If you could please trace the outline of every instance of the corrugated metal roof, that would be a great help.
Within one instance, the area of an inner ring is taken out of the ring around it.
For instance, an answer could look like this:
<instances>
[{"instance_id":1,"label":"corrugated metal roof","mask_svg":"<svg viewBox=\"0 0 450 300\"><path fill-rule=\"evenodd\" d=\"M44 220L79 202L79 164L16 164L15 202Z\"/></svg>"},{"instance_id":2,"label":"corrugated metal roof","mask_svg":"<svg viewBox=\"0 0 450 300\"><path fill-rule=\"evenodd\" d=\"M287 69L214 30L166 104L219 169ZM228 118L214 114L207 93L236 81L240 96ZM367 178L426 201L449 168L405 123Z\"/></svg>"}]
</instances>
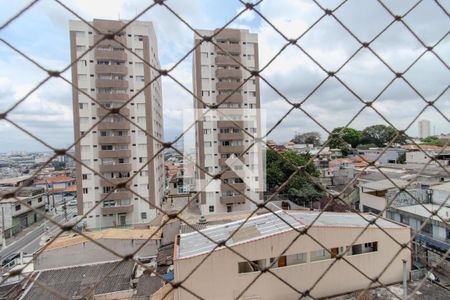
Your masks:
<instances>
[{"instance_id":1,"label":"corrugated metal roof","mask_svg":"<svg viewBox=\"0 0 450 300\"><path fill-rule=\"evenodd\" d=\"M231 246L245 242L262 238L268 236L277 234L306 226L312 223L320 213L319 211L281 211L276 211L276 215L271 213L250 218L239 230L233 237L227 241L226 245ZM193 232L180 235L180 242L177 248L177 255L176 259L189 257L209 252L217 245L198 232ZM364 227L369 223L356 213L347 213L323 212L318 219L314 222L313 226L346 227ZM226 224L214 226L201 230L202 233L217 243L225 240L246 220L241 220ZM403 226L385 219L378 219L376 223L383 228L402 228ZM368 214L363 214L368 221L376 217Z\"/></svg>"},{"instance_id":2,"label":"corrugated metal roof","mask_svg":"<svg viewBox=\"0 0 450 300\"><path fill-rule=\"evenodd\" d=\"M40 283L53 289L70 299L83 296L92 287L98 284L95 290L95 295L130 289L130 281L133 273L134 265L134 261L124 261L122 262L114 262L85 266L80 266L61 269L42 271L39 275L37 279ZM58 296L37 284L33 285L22 299L26 300L30 299L44 299L49 300L56 299L60 299Z\"/></svg>"}]
</instances>

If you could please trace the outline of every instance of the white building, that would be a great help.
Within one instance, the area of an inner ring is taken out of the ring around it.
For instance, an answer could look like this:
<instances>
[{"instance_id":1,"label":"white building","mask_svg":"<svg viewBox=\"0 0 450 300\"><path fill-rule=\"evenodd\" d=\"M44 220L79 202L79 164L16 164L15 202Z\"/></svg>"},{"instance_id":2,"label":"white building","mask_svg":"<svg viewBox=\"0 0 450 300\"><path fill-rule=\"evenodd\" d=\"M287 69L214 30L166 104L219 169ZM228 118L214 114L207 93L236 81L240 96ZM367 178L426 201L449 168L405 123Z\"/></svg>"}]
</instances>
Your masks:
<instances>
[{"instance_id":1,"label":"white building","mask_svg":"<svg viewBox=\"0 0 450 300\"><path fill-rule=\"evenodd\" d=\"M430 122L429 120L423 119L418 122L419 138L423 139L431 135Z\"/></svg>"},{"instance_id":2,"label":"white building","mask_svg":"<svg viewBox=\"0 0 450 300\"><path fill-rule=\"evenodd\" d=\"M141 166L147 163L162 146L153 139L150 135L163 140L163 130L161 85L158 79L140 92L142 88L157 76L157 72L144 63L142 58L155 67L159 68L156 36L151 22L135 21L114 37L116 41L107 39L102 40L103 36L81 21L70 21L71 58L74 60L95 43L99 42L96 47L83 56L72 68L72 82L83 92L73 89L75 140L86 134L75 148L77 158L104 176L107 180L102 179L87 168L77 164L77 194L79 215L88 211L87 224L91 227L107 227L148 222L156 215L156 211L152 205L159 205L163 194L164 182L163 156L160 154L140 171ZM95 20L90 24L103 33L114 33L123 27L126 21ZM120 114L110 114L91 130L89 129L108 113L109 109L121 107L124 103L128 103L120 109ZM143 196L146 201L124 189L116 189L116 185L124 182L138 194ZM146 135L144 131L129 122L125 117L131 119L150 134ZM104 199L93 211L94 204ZM82 92L96 99L97 103L93 101ZM133 50L139 57L126 50ZM130 176L135 176L130 182ZM128 102L133 95L132 101Z\"/></svg>"},{"instance_id":3,"label":"white building","mask_svg":"<svg viewBox=\"0 0 450 300\"><path fill-rule=\"evenodd\" d=\"M249 77L252 70L258 70L258 44L257 35L243 29L223 29L214 37L214 41L219 47L209 42L204 42L195 50L193 62L194 76L194 92L197 98L202 99L203 103L194 98L194 105L197 123L196 128L197 162L199 166L210 174L218 174L227 167L234 157L240 157L232 163L232 168L224 173L221 177L226 183L215 180L206 187L206 183L211 182L211 177L200 169L196 170L197 191L203 191L200 195L199 200L202 214L206 214L250 210L256 208L255 203L262 201L262 193L264 186L263 161L264 154L260 143L248 148L255 141L253 137L261 135L260 95L259 90L259 77L253 78L244 83L245 79ZM218 108L206 116L201 116L208 105L218 105ZM219 30L197 30L203 36L211 36ZM203 37L195 36L195 44L199 43ZM244 69L240 64L244 65L248 70Z\"/></svg>"},{"instance_id":4,"label":"white building","mask_svg":"<svg viewBox=\"0 0 450 300\"><path fill-rule=\"evenodd\" d=\"M206 299L300 299L300 292L308 292L314 298L323 298L366 289L372 281L368 278L377 278L386 285L403 281L403 260L406 260L406 271L410 272L411 254L409 248L401 249L403 243L409 244L410 228L396 222L381 218L361 233L370 220L374 219L374 215L364 214L365 220L357 214L347 213L324 212L318 217L319 212L303 211L277 211L277 216L271 213L250 218L235 234L234 231L242 225L242 220L201 230L202 234L195 232L180 235L174 251L174 267L175 283L182 282L183 288L175 289L175 299L196 299L194 294ZM202 235L209 236L217 242L227 240L233 234L226 244L234 251L218 246ZM298 231L312 224L306 234L300 235ZM268 267L273 274L262 272Z\"/></svg>"}]
</instances>

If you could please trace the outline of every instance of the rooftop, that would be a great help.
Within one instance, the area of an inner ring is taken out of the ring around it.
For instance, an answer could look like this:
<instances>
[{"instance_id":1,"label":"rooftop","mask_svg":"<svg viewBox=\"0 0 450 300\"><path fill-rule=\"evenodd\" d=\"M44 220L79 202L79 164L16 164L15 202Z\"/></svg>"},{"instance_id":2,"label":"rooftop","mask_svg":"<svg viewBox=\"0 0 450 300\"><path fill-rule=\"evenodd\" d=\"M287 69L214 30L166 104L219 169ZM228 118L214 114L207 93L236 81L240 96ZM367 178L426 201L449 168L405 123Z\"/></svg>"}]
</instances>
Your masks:
<instances>
[{"instance_id":1,"label":"rooftop","mask_svg":"<svg viewBox=\"0 0 450 300\"><path fill-rule=\"evenodd\" d=\"M59 293L67 299L71 299L82 296L88 292L90 288L96 285L95 290L95 295L108 293L130 289L130 282L134 268L134 261L128 259L127 261L106 263L49 270L38 273L37 279L41 285L44 285ZM61 299L55 294L37 284L33 284L27 292L26 290L22 299Z\"/></svg>"},{"instance_id":2,"label":"rooftop","mask_svg":"<svg viewBox=\"0 0 450 300\"><path fill-rule=\"evenodd\" d=\"M0 179L0 185L15 185L23 181L30 179L33 176L31 175L26 175L24 176L16 177L12 178L8 178Z\"/></svg>"},{"instance_id":3,"label":"rooftop","mask_svg":"<svg viewBox=\"0 0 450 300\"><path fill-rule=\"evenodd\" d=\"M442 222L442 219L448 221L450 221L450 207L444 206L440 207L440 205L432 204L418 204L416 205L404 206L394 208L397 210L420 216L425 218L429 218L431 215L430 211L431 212L438 210L437 214L439 215L437 216L433 216L432 218L433 220Z\"/></svg>"},{"instance_id":4,"label":"rooftop","mask_svg":"<svg viewBox=\"0 0 450 300\"><path fill-rule=\"evenodd\" d=\"M407 181L398 179L383 179L383 180L367 182L364 182L360 183L360 187L376 191L380 191L398 187L405 187L408 183ZM396 184L394 186L393 182L394 183Z\"/></svg>"},{"instance_id":5,"label":"rooftop","mask_svg":"<svg viewBox=\"0 0 450 300\"><path fill-rule=\"evenodd\" d=\"M85 235L94 240L103 239L133 239L138 240L145 239L160 239L161 232L156 232L158 228L156 227L152 227L148 229L130 229L112 228L99 231L95 232L85 232ZM80 235L72 235L68 236L60 237L53 241L45 250L45 251L76 245L85 242L91 241L84 236Z\"/></svg>"},{"instance_id":6,"label":"rooftop","mask_svg":"<svg viewBox=\"0 0 450 300\"><path fill-rule=\"evenodd\" d=\"M293 230L293 228L300 228L311 224L320 213L319 211L287 211L279 210L274 214L270 213L258 216L252 217L227 241L226 246L232 246ZM180 242L177 248L176 259L186 258L207 253L213 249L217 245L198 232L193 232L180 235ZM314 223L313 227L363 227L367 226L368 222L356 214L352 213L323 212L320 216ZM214 226L201 230L202 233L218 243L228 238L246 219L225 224ZM376 223L383 228L404 228L404 226L394 222L384 219L378 219ZM362 214L369 220L375 218L375 216L368 214ZM374 224L370 227L376 227Z\"/></svg>"},{"instance_id":7,"label":"rooftop","mask_svg":"<svg viewBox=\"0 0 450 300\"><path fill-rule=\"evenodd\" d=\"M450 182L445 182L447 183L444 183L430 187L430 189L434 190L445 191L449 191L450 193Z\"/></svg>"},{"instance_id":8,"label":"rooftop","mask_svg":"<svg viewBox=\"0 0 450 300\"><path fill-rule=\"evenodd\" d=\"M51 177L43 179L40 181L35 184L50 183L67 182L71 182L75 181L75 178L64 176L59 176L55 177Z\"/></svg>"}]
</instances>

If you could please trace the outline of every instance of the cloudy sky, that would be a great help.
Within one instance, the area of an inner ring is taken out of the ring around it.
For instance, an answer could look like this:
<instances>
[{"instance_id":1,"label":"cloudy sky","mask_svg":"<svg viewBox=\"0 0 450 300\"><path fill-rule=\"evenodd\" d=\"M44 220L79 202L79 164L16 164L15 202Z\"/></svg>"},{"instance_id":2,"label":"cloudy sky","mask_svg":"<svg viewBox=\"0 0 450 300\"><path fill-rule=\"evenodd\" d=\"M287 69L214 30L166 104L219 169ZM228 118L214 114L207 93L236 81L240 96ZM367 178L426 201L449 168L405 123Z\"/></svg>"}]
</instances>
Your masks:
<instances>
[{"instance_id":1,"label":"cloudy sky","mask_svg":"<svg viewBox=\"0 0 450 300\"><path fill-rule=\"evenodd\" d=\"M256 9L288 38L302 37L298 44L328 71L338 70L361 46L333 17L323 17L313 29L304 34L307 29L323 15L323 11L311 1L264 0ZM362 99L371 101L378 97L373 106L390 122L399 129L405 129L427 105L418 94L402 80L397 80L379 96L381 91L394 77L391 71L367 49L362 49L336 75ZM68 20L78 18L53 1L41 0L0 32L0 38L22 51L48 69L58 70L70 64ZM290 105L280 96L279 92L292 102L302 102L327 75L307 56L294 46L289 46L265 68L262 74L278 92L265 83L261 85L262 108L267 110L267 128L271 128L290 109ZM33 93L9 114L10 118L52 146L65 147L73 141L71 87L60 79L51 79ZM295 109L268 137L282 143L298 132L319 131L324 139L327 135L321 126L331 131L334 127L346 125L364 105L335 78L328 78L302 105L309 115ZM450 113L449 69L434 54L427 52L404 76L426 100L433 100L440 96L435 105L442 113L429 106L418 119L430 119L433 133L450 133L448 118ZM44 72L0 42L0 111L4 111L32 90L46 76ZM158 6L145 13L140 19L153 21L158 38L160 62L163 68L168 68L180 60L193 45L193 32L168 10ZM446 64L450 64L450 25L450 19L434 1L425 0L403 19L426 45L433 45L441 40L434 50ZM245 7L237 0L220 1L216 0L169 0L165 2L194 28L213 29L224 25ZM374 51L397 72L403 72L424 52L424 46L398 21L370 44ZM394 19L375 1L358 1L352 0L339 7L335 14L362 42L370 41ZM95 18L130 19L153 1L130 0L125 1L73 0L63 2L87 21ZM255 12L250 11L243 14L228 27L245 28L259 34L260 67L265 66L286 43L279 33ZM183 109L192 107L192 97L171 79L163 78L163 88L165 140L173 140L181 131ZM0 152L15 150L45 150L43 146L4 121L0 121L0 133L2 137ZM373 110L367 107L349 126L360 129L375 124L388 124ZM187 57L172 73L187 88L192 89L191 57ZM0 1L0 25L5 22L29 1ZM384 1L394 14L401 15L408 11L416 1ZM319 1L324 7L334 9L341 1ZM407 131L412 136L417 135L417 121ZM445 10L450 11L450 1L439 1ZM70 72L65 72L64 76L70 80Z\"/></svg>"}]
</instances>

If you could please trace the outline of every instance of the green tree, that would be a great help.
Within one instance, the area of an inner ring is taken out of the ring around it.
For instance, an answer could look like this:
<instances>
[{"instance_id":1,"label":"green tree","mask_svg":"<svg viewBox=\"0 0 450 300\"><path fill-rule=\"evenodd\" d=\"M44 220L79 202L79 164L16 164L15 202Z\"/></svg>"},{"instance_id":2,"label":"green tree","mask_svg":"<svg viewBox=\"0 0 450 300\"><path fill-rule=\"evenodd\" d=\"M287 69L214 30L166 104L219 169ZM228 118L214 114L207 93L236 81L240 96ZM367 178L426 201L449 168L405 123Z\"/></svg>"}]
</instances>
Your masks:
<instances>
[{"instance_id":1,"label":"green tree","mask_svg":"<svg viewBox=\"0 0 450 300\"><path fill-rule=\"evenodd\" d=\"M307 133L297 134L291 141L297 144L307 144L320 145L321 139L320 133L316 132L305 132Z\"/></svg>"},{"instance_id":2,"label":"green tree","mask_svg":"<svg viewBox=\"0 0 450 300\"><path fill-rule=\"evenodd\" d=\"M281 154L269 149L266 154L267 164L267 177L266 179L269 191L274 191L284 183L295 171L297 167L305 166L304 172L305 172L314 177L318 177L319 173L314 164L310 164L306 165L311 157L309 154L301 154L291 151L285 151ZM297 203L320 200L324 197L324 193L319 189L309 177L301 171L296 175L290 179L286 186L282 189L281 193L287 193L293 201Z\"/></svg>"},{"instance_id":3,"label":"green tree","mask_svg":"<svg viewBox=\"0 0 450 300\"><path fill-rule=\"evenodd\" d=\"M361 144L374 144L378 147L381 147L389 143L396 137L397 133L396 129L390 126L387 126L380 124L366 127L362 132ZM403 134L395 139L394 143L405 144L407 136Z\"/></svg>"},{"instance_id":4,"label":"green tree","mask_svg":"<svg viewBox=\"0 0 450 300\"><path fill-rule=\"evenodd\" d=\"M340 135L341 139L335 138L334 137L330 143L330 147L335 148L340 148L340 147L342 143L343 145L342 140L349 144L354 148L359 144L362 137L362 135L361 131L348 127L344 129L342 128L344 127L338 127L333 129L332 133L340 133Z\"/></svg>"},{"instance_id":5,"label":"green tree","mask_svg":"<svg viewBox=\"0 0 450 300\"><path fill-rule=\"evenodd\" d=\"M426 145L430 145L442 147L446 145L447 140L446 139L442 139L436 136L430 136L421 140L422 144Z\"/></svg>"}]
</instances>

